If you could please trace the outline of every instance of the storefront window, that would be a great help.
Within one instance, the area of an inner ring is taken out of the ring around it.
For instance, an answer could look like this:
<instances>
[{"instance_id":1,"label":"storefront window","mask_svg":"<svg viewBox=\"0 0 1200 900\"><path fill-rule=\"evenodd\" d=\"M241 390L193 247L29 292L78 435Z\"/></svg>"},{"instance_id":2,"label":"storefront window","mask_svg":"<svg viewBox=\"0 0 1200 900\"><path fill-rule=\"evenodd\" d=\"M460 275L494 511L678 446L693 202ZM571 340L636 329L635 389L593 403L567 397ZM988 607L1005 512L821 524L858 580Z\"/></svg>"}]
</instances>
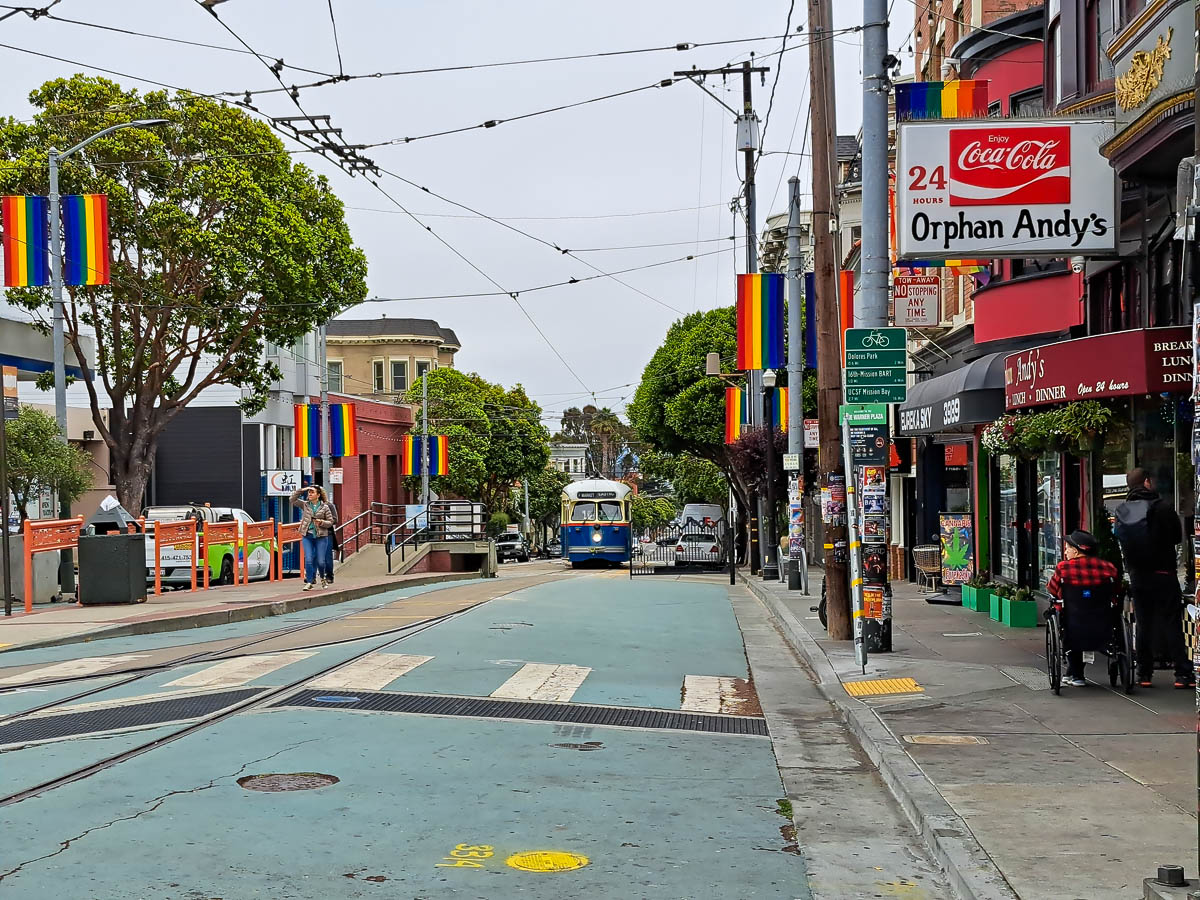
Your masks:
<instances>
[{"instance_id":1,"label":"storefront window","mask_svg":"<svg viewBox=\"0 0 1200 900\"><path fill-rule=\"evenodd\" d=\"M969 445L962 443L944 445L944 479L946 500L945 507L946 512L958 513L971 511L971 475Z\"/></svg>"},{"instance_id":2,"label":"storefront window","mask_svg":"<svg viewBox=\"0 0 1200 900\"><path fill-rule=\"evenodd\" d=\"M1147 470L1154 480L1155 488L1159 494L1174 503L1175 499L1175 407L1178 399L1173 396L1166 398L1155 396L1149 400L1137 400L1134 405L1135 453L1136 464Z\"/></svg>"},{"instance_id":3,"label":"storefront window","mask_svg":"<svg viewBox=\"0 0 1200 900\"><path fill-rule=\"evenodd\" d=\"M1062 540L1061 467L1060 454L1048 453L1038 458L1036 464L1036 504L1038 523L1037 548L1037 564L1039 585L1046 585L1061 557Z\"/></svg>"},{"instance_id":4,"label":"storefront window","mask_svg":"<svg viewBox=\"0 0 1200 900\"><path fill-rule=\"evenodd\" d=\"M1115 515L1115 510L1125 499L1127 491L1126 475L1133 466L1133 425L1131 421L1130 405L1127 400L1113 403L1113 416L1099 458L1100 491L1103 506L1110 519Z\"/></svg>"},{"instance_id":5,"label":"storefront window","mask_svg":"<svg viewBox=\"0 0 1200 900\"><path fill-rule=\"evenodd\" d=\"M1018 582L1018 531L1015 525L1019 520L1018 504L1017 457L1002 454L998 458L999 480L999 493L998 502L999 540L998 575L1013 582Z\"/></svg>"}]
</instances>

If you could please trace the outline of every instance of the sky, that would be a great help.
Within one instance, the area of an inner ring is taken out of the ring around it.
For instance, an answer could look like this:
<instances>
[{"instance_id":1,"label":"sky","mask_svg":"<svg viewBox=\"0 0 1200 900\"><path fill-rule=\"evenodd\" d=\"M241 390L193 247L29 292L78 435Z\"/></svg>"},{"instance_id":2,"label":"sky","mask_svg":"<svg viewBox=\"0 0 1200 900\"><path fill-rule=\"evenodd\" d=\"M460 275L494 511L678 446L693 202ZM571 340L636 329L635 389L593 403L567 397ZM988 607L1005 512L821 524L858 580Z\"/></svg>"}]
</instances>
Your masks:
<instances>
[{"instance_id":1,"label":"sky","mask_svg":"<svg viewBox=\"0 0 1200 900\"><path fill-rule=\"evenodd\" d=\"M369 298L401 298L354 308L344 318L427 317L455 330L463 346L455 365L506 385L521 383L552 419L565 407L590 402L622 409L671 322L689 312L733 303L734 273L744 271L744 233L728 206L741 189L733 117L711 97L687 81L502 125L363 151L382 168L533 235L522 235L436 198L389 175L379 180L394 202L361 177L354 178L310 154L297 157L326 175L343 201L354 241L367 253ZM807 119L809 87L804 0L767 0L737 4L712 0L613 0L601 7L544 0L397 2L378 0L225 0L214 8L224 22L263 57L284 59L286 84L322 78L290 67L364 74L764 37L770 40L538 64L356 80L300 91L300 102L309 114L328 114L349 143L375 143L479 124L656 83L680 69L717 67L756 55L770 68L765 85L754 79L754 104L766 136L757 175L760 218L783 209L790 174L809 182ZM27 119L29 91L49 78L110 68L125 87L152 88L143 78L206 93L255 91L279 86L265 66L252 55L122 34L55 20L60 17L233 48L238 41L193 0L60 0L48 18L17 15L0 23L0 50L9 62L0 85L0 113ZM861 34L850 30L835 37L838 132L855 133L861 114ZM899 47L913 24L910 0L895 1L891 46ZM254 105L270 116L297 115L286 93L255 96ZM709 78L707 87L731 107L740 108L741 79ZM861 25L861 5L835 1L835 30ZM657 264L651 268L530 293L530 287ZM790 4L794 7L788 50L779 56ZM519 296L447 297L498 289Z\"/></svg>"}]
</instances>

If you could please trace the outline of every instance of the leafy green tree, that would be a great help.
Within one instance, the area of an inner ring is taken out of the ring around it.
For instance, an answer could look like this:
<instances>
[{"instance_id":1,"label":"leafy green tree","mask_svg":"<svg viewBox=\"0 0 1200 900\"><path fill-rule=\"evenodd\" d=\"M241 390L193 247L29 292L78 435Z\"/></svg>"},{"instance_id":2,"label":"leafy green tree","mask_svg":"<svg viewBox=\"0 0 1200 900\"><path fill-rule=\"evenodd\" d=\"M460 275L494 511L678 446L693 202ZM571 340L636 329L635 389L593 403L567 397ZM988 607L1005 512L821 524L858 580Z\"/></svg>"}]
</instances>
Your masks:
<instances>
[{"instance_id":1,"label":"leafy green tree","mask_svg":"<svg viewBox=\"0 0 1200 900\"><path fill-rule=\"evenodd\" d=\"M658 528L666 525L673 519L677 511L673 503L665 497L650 497L642 495L633 497L631 516L632 526L635 532L642 532L648 529Z\"/></svg>"},{"instance_id":2,"label":"leafy green tree","mask_svg":"<svg viewBox=\"0 0 1200 900\"><path fill-rule=\"evenodd\" d=\"M648 452L642 456L642 472L648 483L657 483L660 479L669 483L677 503L681 506L690 503L717 503L725 506L728 502L729 483L724 473L715 463L686 454L671 456Z\"/></svg>"},{"instance_id":3,"label":"leafy green tree","mask_svg":"<svg viewBox=\"0 0 1200 900\"><path fill-rule=\"evenodd\" d=\"M56 493L69 504L93 487L92 456L77 446L60 442L57 424L53 416L28 406L22 406L17 419L4 423L7 444L8 488L14 496L21 521L27 520L26 506L44 491Z\"/></svg>"},{"instance_id":4,"label":"leafy green tree","mask_svg":"<svg viewBox=\"0 0 1200 900\"><path fill-rule=\"evenodd\" d=\"M559 430L554 439L558 441L587 444L588 471L604 478L616 479L621 473L617 471L618 462L634 436L633 429L621 420L617 414L607 407L598 408L589 404L581 408L570 407L563 411Z\"/></svg>"},{"instance_id":5,"label":"leafy green tree","mask_svg":"<svg viewBox=\"0 0 1200 900\"><path fill-rule=\"evenodd\" d=\"M549 432L541 423L541 410L518 384L510 389L488 382L475 374L444 367L428 372L430 433L447 435L449 439L449 475L431 479L435 489L482 502L492 513L510 509L512 486L520 479L537 475L549 462ZM406 395L407 402L420 406L423 385L419 378ZM414 431L422 431L424 411L420 411ZM410 483L414 488L420 481L414 478Z\"/></svg>"},{"instance_id":6,"label":"leafy green tree","mask_svg":"<svg viewBox=\"0 0 1200 900\"><path fill-rule=\"evenodd\" d=\"M563 489L570 483L570 475L548 467L529 477L530 521L544 539L545 534L557 528L561 517L561 497Z\"/></svg>"},{"instance_id":7,"label":"leafy green tree","mask_svg":"<svg viewBox=\"0 0 1200 900\"><path fill-rule=\"evenodd\" d=\"M67 288L66 340L81 368L89 369L80 338L90 336L96 345L95 369L84 378L98 434L110 448L112 479L121 503L132 510L140 507L161 430L205 388L224 384L242 389L242 406L249 414L262 409L279 369L263 360L264 342L288 346L319 324L365 299L366 256L353 245L340 201L326 180L293 160L267 126L238 109L190 94L128 90L105 78L79 75L47 82L29 95L36 114L30 123L9 118L0 124L0 193L46 194L46 154L50 147L67 148L103 128L141 118L163 118L168 124L150 129L125 128L95 141L63 162L59 187L63 193L102 193L108 195L111 285ZM48 288L8 289L7 298L48 322L51 295Z\"/></svg>"}]
</instances>

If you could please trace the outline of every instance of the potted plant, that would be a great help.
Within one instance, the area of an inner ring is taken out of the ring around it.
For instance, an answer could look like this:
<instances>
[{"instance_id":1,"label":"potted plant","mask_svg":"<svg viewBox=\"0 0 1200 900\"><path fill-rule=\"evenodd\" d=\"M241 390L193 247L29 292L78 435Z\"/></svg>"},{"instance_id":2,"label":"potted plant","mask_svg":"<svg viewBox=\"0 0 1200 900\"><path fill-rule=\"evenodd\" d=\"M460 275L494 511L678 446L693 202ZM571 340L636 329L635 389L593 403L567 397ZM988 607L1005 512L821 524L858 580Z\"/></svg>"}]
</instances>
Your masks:
<instances>
[{"instance_id":1,"label":"potted plant","mask_svg":"<svg viewBox=\"0 0 1200 900\"><path fill-rule=\"evenodd\" d=\"M986 571L980 571L962 585L962 603L965 608L975 611L988 612L992 590Z\"/></svg>"},{"instance_id":2,"label":"potted plant","mask_svg":"<svg viewBox=\"0 0 1200 900\"><path fill-rule=\"evenodd\" d=\"M1012 585L1004 584L998 584L994 588L988 599L988 606L989 618L998 622L1002 620L1002 611L1004 598L1013 596L1016 590Z\"/></svg>"},{"instance_id":3,"label":"potted plant","mask_svg":"<svg viewBox=\"0 0 1200 900\"><path fill-rule=\"evenodd\" d=\"M1004 625L1011 627L1038 627L1038 605L1031 592L1028 588L1021 588L1002 600L1001 620Z\"/></svg>"},{"instance_id":4,"label":"potted plant","mask_svg":"<svg viewBox=\"0 0 1200 900\"><path fill-rule=\"evenodd\" d=\"M1113 418L1113 411L1097 401L1072 401L1054 412L1056 429L1063 437L1068 445L1065 449L1076 455L1086 455L1100 446Z\"/></svg>"}]
</instances>

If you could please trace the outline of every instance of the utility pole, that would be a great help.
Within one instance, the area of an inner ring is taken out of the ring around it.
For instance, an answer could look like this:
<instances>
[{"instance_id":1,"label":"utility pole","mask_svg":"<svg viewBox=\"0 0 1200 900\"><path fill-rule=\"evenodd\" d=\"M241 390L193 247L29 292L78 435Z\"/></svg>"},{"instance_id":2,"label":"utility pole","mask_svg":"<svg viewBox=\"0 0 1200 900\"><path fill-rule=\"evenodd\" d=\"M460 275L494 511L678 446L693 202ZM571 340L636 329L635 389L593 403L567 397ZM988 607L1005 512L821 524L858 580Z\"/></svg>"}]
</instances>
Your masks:
<instances>
[{"instance_id":1,"label":"utility pole","mask_svg":"<svg viewBox=\"0 0 1200 900\"><path fill-rule=\"evenodd\" d=\"M827 0L808 0L810 31L811 127L812 131L814 272L817 295L818 407L822 491L845 497L846 474L843 468L839 408L842 401L840 311L838 303L834 235L836 224L834 121L831 11ZM841 516L825 522L824 554L828 633L835 640L849 640L852 636L847 570L849 554L846 537L845 501Z\"/></svg>"},{"instance_id":2,"label":"utility pole","mask_svg":"<svg viewBox=\"0 0 1200 900\"><path fill-rule=\"evenodd\" d=\"M333 503L333 487L330 480L331 460L331 427L329 419L329 411L327 349L327 325L320 325L317 330L320 395L320 430L322 477L321 483L329 497L329 501Z\"/></svg>"},{"instance_id":3,"label":"utility pole","mask_svg":"<svg viewBox=\"0 0 1200 900\"><path fill-rule=\"evenodd\" d=\"M696 69L674 72L675 77L687 77L703 90L703 79L710 75L726 76L741 73L743 93L743 108L740 114L726 106L738 119L738 148L744 153L744 181L746 236L746 274L758 274L758 263L756 218L755 160L759 138L758 121L753 109L752 88L752 75L759 74L763 79L769 68L752 65L752 61L744 61L738 66L727 66L715 69ZM751 573L758 571L761 554L774 551L763 544L762 536L765 532L764 520L766 512L763 502L756 492L752 492L750 499L752 521L748 555ZM762 385L762 370L750 370L746 372L749 401L750 427L763 426L761 399Z\"/></svg>"},{"instance_id":4,"label":"utility pole","mask_svg":"<svg viewBox=\"0 0 1200 900\"><path fill-rule=\"evenodd\" d=\"M66 395L62 244L59 181L60 152L52 147L49 151L49 195L48 199L51 249L50 260L52 299L52 340L55 410L59 442L68 442ZM59 573L60 594L64 595L75 591L73 551L60 550ZM70 506L60 492L58 514L60 519L70 518ZM4 524L6 539L8 524L6 519Z\"/></svg>"},{"instance_id":5,"label":"utility pole","mask_svg":"<svg viewBox=\"0 0 1200 900\"><path fill-rule=\"evenodd\" d=\"M421 452L421 501L425 509L426 520L428 523L429 489L429 448L428 444L429 428L428 401L428 379L430 370L428 368L422 378L422 429Z\"/></svg>"},{"instance_id":6,"label":"utility pole","mask_svg":"<svg viewBox=\"0 0 1200 900\"><path fill-rule=\"evenodd\" d=\"M789 387L787 416L788 430L788 453L800 456L800 468L789 480L789 504L788 529L790 535L792 517L798 514L800 518L800 547L789 552L788 590L807 589L807 562L805 558L803 521L804 469L803 387L805 368L802 277L803 261L800 245L801 220L800 199L800 183L798 177L792 176L789 181L788 221L786 243L788 263L787 280L787 321L788 353L787 366ZM791 507L799 507L794 513Z\"/></svg>"}]
</instances>

